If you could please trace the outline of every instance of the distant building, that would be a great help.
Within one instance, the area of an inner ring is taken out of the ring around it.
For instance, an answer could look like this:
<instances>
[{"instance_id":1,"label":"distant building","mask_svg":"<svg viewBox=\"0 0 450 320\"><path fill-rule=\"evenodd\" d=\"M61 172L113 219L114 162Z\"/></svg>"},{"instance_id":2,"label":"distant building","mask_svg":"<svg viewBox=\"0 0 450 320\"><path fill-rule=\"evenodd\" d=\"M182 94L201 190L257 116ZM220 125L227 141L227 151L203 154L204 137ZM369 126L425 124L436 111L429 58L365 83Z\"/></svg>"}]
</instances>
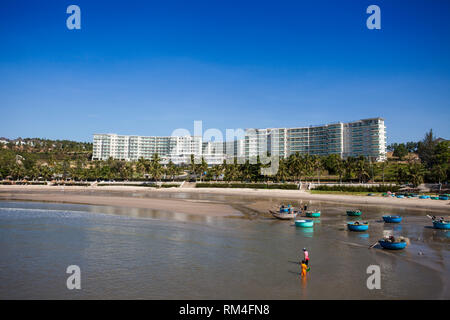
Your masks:
<instances>
[{"instance_id":1,"label":"distant building","mask_svg":"<svg viewBox=\"0 0 450 320\"><path fill-rule=\"evenodd\" d=\"M364 156L376 161L386 161L386 127L382 118L371 118L346 123L340 122L325 125L291 128L246 129L244 139L224 142L203 142L201 136L169 137L158 137L132 136L112 134L94 134L93 155L93 160L105 160L111 157L115 159L130 160L136 160L142 157L149 159L156 153L161 157L164 163L170 160L177 164L189 163L191 154L198 158L203 157L208 164L221 164L225 159L235 157L249 159L268 153L273 154L286 158L295 153L325 156L331 154L337 154L343 158L351 157Z\"/></svg>"},{"instance_id":2,"label":"distant building","mask_svg":"<svg viewBox=\"0 0 450 320\"><path fill-rule=\"evenodd\" d=\"M370 118L347 123L340 122L331 124L305 127L292 128L246 129L245 144L246 157L254 157L261 154L266 150L272 154L277 153L282 157L288 157L289 155L297 153L324 156L331 154L337 154L344 158L350 157L364 156L370 158L375 161L382 161L386 160L386 127L382 118Z\"/></svg>"}]
</instances>

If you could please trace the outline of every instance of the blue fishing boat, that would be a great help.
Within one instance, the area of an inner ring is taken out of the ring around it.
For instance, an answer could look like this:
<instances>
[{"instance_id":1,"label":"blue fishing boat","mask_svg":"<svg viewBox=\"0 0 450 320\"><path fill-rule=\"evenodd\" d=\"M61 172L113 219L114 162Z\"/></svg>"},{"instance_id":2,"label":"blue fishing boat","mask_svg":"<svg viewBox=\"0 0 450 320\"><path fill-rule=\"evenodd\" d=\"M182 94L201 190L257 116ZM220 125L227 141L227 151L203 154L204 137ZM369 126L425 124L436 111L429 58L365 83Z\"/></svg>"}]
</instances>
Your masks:
<instances>
[{"instance_id":1,"label":"blue fishing boat","mask_svg":"<svg viewBox=\"0 0 450 320\"><path fill-rule=\"evenodd\" d=\"M368 222L349 222L348 221L347 226L350 231L364 231L368 230L369 225Z\"/></svg>"},{"instance_id":2,"label":"blue fishing boat","mask_svg":"<svg viewBox=\"0 0 450 320\"><path fill-rule=\"evenodd\" d=\"M317 218L321 216L321 212L319 211L308 211L305 213L306 217Z\"/></svg>"},{"instance_id":3,"label":"blue fishing boat","mask_svg":"<svg viewBox=\"0 0 450 320\"><path fill-rule=\"evenodd\" d=\"M379 240L380 245L385 249L392 250L398 250L403 249L407 246L407 242L405 241L394 242L383 240Z\"/></svg>"},{"instance_id":4,"label":"blue fishing boat","mask_svg":"<svg viewBox=\"0 0 450 320\"><path fill-rule=\"evenodd\" d=\"M299 227L308 228L313 227L314 221L312 220L308 220L304 219L306 220L295 220L295 226Z\"/></svg>"},{"instance_id":5,"label":"blue fishing boat","mask_svg":"<svg viewBox=\"0 0 450 320\"><path fill-rule=\"evenodd\" d=\"M428 199L431 197L427 195L422 195L418 197L421 199Z\"/></svg>"},{"instance_id":6,"label":"blue fishing boat","mask_svg":"<svg viewBox=\"0 0 450 320\"><path fill-rule=\"evenodd\" d=\"M398 195L395 197L400 198L404 198L406 196L402 195Z\"/></svg>"},{"instance_id":7,"label":"blue fishing boat","mask_svg":"<svg viewBox=\"0 0 450 320\"><path fill-rule=\"evenodd\" d=\"M389 223L400 223L402 219L402 217L397 215L387 215L383 216L383 218L384 222Z\"/></svg>"},{"instance_id":8,"label":"blue fishing boat","mask_svg":"<svg viewBox=\"0 0 450 320\"><path fill-rule=\"evenodd\" d=\"M436 229L443 229L447 230L450 229L450 221L433 221L433 227Z\"/></svg>"},{"instance_id":9,"label":"blue fishing boat","mask_svg":"<svg viewBox=\"0 0 450 320\"><path fill-rule=\"evenodd\" d=\"M347 210L346 212L348 216L359 216L363 213L359 210Z\"/></svg>"},{"instance_id":10,"label":"blue fishing boat","mask_svg":"<svg viewBox=\"0 0 450 320\"><path fill-rule=\"evenodd\" d=\"M440 195L439 198L441 200L449 200L449 197L446 195Z\"/></svg>"},{"instance_id":11,"label":"blue fishing boat","mask_svg":"<svg viewBox=\"0 0 450 320\"><path fill-rule=\"evenodd\" d=\"M439 196L431 196L430 198L433 200L439 200Z\"/></svg>"}]
</instances>

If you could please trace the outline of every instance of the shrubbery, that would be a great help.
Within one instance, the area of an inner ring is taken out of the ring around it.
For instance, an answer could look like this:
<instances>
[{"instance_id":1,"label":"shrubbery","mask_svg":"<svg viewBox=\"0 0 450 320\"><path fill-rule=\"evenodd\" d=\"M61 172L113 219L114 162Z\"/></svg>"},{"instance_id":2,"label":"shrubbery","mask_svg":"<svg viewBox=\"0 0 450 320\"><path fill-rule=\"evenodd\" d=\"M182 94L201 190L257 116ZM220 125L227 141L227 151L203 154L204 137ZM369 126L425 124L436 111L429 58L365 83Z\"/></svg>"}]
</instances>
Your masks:
<instances>
[{"instance_id":1,"label":"shrubbery","mask_svg":"<svg viewBox=\"0 0 450 320\"><path fill-rule=\"evenodd\" d=\"M265 184L261 183L257 184L247 183L197 183L195 188L241 188L264 189L284 189L295 190L299 187L295 184Z\"/></svg>"},{"instance_id":2,"label":"shrubbery","mask_svg":"<svg viewBox=\"0 0 450 320\"><path fill-rule=\"evenodd\" d=\"M330 186L322 185L323 186L318 186L313 189L313 190L324 191L331 191L352 192L386 192L390 191L393 192L397 192L400 188L400 186L392 185L383 185L367 187L365 186L342 186L338 185L334 186Z\"/></svg>"}]
</instances>

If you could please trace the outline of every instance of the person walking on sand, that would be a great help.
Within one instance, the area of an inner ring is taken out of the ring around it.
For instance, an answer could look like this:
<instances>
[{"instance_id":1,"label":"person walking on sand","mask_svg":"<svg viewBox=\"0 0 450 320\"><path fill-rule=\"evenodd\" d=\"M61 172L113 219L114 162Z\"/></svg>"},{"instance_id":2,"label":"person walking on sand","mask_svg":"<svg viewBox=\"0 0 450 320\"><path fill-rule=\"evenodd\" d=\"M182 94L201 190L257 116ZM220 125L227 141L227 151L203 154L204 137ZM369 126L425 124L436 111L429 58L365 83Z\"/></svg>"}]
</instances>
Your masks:
<instances>
[{"instance_id":1,"label":"person walking on sand","mask_svg":"<svg viewBox=\"0 0 450 320\"><path fill-rule=\"evenodd\" d=\"M307 248L303 248L304 258L305 263L308 267L309 263L309 252L305 249Z\"/></svg>"}]
</instances>

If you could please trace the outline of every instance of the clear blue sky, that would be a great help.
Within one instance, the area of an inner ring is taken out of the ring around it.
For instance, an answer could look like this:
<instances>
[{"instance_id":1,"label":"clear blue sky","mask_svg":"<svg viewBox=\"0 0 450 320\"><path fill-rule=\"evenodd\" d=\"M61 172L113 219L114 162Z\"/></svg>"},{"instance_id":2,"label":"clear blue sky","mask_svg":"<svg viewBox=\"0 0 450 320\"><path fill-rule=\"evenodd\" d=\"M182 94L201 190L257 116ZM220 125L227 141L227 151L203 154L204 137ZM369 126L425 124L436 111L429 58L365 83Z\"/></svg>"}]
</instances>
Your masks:
<instances>
[{"instance_id":1,"label":"clear blue sky","mask_svg":"<svg viewBox=\"0 0 450 320\"><path fill-rule=\"evenodd\" d=\"M388 143L422 139L426 130L433 128L438 136L450 139L450 0L361 1L338 0L292 1L174 1L170 0L158 1L83 1L15 0L0 2L0 137L35 137L92 141L92 133L111 133L149 135L170 135L175 128L193 129L193 120L203 120L203 128L293 127L380 116L385 118L388 132ZM373 3L381 7L381 30L367 30L365 9ZM66 25L66 9L71 3L81 7L81 30L67 30Z\"/></svg>"}]
</instances>

